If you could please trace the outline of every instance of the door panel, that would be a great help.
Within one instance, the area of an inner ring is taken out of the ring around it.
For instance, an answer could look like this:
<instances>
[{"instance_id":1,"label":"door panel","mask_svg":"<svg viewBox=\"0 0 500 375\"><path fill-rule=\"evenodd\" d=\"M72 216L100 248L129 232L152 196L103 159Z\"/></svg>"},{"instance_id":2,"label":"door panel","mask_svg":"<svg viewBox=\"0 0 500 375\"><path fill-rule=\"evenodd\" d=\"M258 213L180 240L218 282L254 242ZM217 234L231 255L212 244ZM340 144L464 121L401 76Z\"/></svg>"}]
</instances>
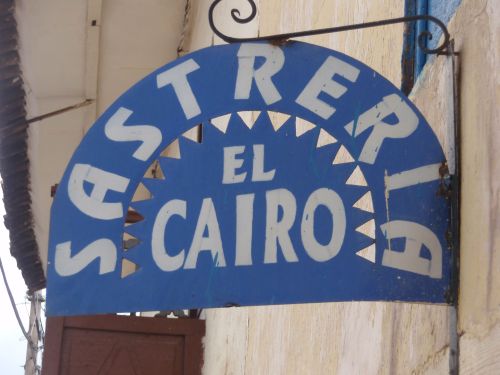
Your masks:
<instances>
[{"instance_id":1,"label":"door panel","mask_svg":"<svg viewBox=\"0 0 500 375\"><path fill-rule=\"evenodd\" d=\"M47 375L167 375L200 374L202 361L201 340L204 334L204 321L189 319L148 318L108 315L104 316L47 318L47 333L42 374Z\"/></svg>"}]
</instances>

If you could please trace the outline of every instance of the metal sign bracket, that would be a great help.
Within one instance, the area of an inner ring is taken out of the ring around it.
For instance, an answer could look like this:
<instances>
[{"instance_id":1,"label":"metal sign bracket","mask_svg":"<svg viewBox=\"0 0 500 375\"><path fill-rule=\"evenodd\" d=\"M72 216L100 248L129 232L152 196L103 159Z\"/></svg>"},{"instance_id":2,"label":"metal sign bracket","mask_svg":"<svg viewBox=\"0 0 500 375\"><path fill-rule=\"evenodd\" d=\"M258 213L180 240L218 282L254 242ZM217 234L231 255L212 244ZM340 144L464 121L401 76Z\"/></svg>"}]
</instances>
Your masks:
<instances>
[{"instance_id":1,"label":"metal sign bracket","mask_svg":"<svg viewBox=\"0 0 500 375\"><path fill-rule=\"evenodd\" d=\"M417 38L419 47L424 53L429 54L448 55L456 53L450 49L450 35L445 24L437 18L429 15L419 15L395 18L349 25L339 26L295 32L248 38L238 38L223 34L215 25L214 20L214 11L217 6L222 0L215 0L209 8L209 24L214 33L223 40L229 43L267 41L273 44L281 45L286 43L292 38L333 33L369 28L402 23L415 22L423 20L435 23L442 31L444 38L443 42L435 48L431 49L426 47L426 41L434 38L431 32L427 30L422 31ZM231 9L231 16L234 21L241 24L245 24L254 20L257 14L257 8L254 0L247 0L251 8L251 14L247 17L241 17L241 13L239 9L235 8Z\"/></svg>"}]
</instances>

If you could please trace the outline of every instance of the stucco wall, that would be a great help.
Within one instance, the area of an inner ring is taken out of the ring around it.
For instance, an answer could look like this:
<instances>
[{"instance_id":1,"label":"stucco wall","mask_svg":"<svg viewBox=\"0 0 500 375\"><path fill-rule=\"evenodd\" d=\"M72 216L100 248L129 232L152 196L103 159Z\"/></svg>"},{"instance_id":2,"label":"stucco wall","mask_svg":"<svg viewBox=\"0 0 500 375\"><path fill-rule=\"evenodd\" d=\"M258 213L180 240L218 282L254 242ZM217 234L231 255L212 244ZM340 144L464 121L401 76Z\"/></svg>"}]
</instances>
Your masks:
<instances>
[{"instance_id":1,"label":"stucco wall","mask_svg":"<svg viewBox=\"0 0 500 375\"><path fill-rule=\"evenodd\" d=\"M451 24L461 55L461 87L462 149L463 153L462 177L461 278L459 306L460 357L461 374L490 374L500 372L500 228L499 215L500 181L500 90L500 3L496 0L464 1Z\"/></svg>"},{"instance_id":2,"label":"stucco wall","mask_svg":"<svg viewBox=\"0 0 500 375\"><path fill-rule=\"evenodd\" d=\"M206 310L207 334L205 341L205 374L443 374L449 373L450 329L455 329L448 307L368 302L219 309ZM461 267L458 318L458 333L460 348L459 365L461 374L492 374L500 372L500 225L498 221L500 189L500 155L499 106L500 5L497 0L463 0L448 27L460 53L458 60L460 69L459 100L462 135ZM261 1L258 21L239 32L249 36L352 23L398 16L403 13L403 1ZM411 96L437 134L450 160L453 156L453 76L451 57L432 57L421 75ZM400 78L401 27L393 27L306 38L307 41L342 51L370 65L398 85ZM205 20L209 0L198 0L193 8L194 17L200 21L193 29L191 48L196 49L218 41L210 35ZM230 29L227 12L223 24Z\"/></svg>"},{"instance_id":3,"label":"stucco wall","mask_svg":"<svg viewBox=\"0 0 500 375\"><path fill-rule=\"evenodd\" d=\"M23 69L26 79L30 115L36 115L78 102L88 97L90 87L95 86L97 107L82 109L33 125L30 140L30 157L32 161L33 197L37 233L44 258L48 229L49 187L59 180L68 159L96 113L104 108L125 88L154 68L175 57L182 30L184 0L170 1L151 1L140 7L134 1L106 1L98 23L102 56L91 56L87 18L98 0L66 2L61 0L45 1L42 7L37 1L17 1L20 21L21 56L27 64ZM205 340L205 374L443 374L448 373L450 309L446 307L410 304L354 302L344 303L217 309L206 310L207 332ZM463 0L449 26L461 57L460 108L462 131L462 236L459 304L460 368L463 374L500 374L500 225L497 219L500 193L499 66L500 4L498 0ZM228 4L221 6L217 20L233 35L260 35L397 17L403 14L403 0L259 0L259 17L248 26L230 24ZM364 62L399 86L402 37L402 25L307 38L304 40L344 52ZM411 96L435 130L447 151L453 122L450 57L437 56L427 65ZM208 30L207 13L211 0L192 0L184 51L194 50L221 42ZM246 0L233 0L231 4L245 6ZM62 35L59 27L70 31ZM93 74L89 67L90 63L95 64Z\"/></svg>"},{"instance_id":4,"label":"stucco wall","mask_svg":"<svg viewBox=\"0 0 500 375\"><path fill-rule=\"evenodd\" d=\"M33 117L80 103L88 98L94 100L93 104L31 124L29 131L29 149L33 215L35 232L43 265L46 269L51 200L50 187L59 182L70 158L86 132L93 124L97 115L101 113L128 88L155 69L176 58L183 28L185 0L143 0L139 2L132 0L47 0L42 2L27 0L18 0L16 4L16 15L19 27L19 40L23 74L27 95L28 117Z\"/></svg>"},{"instance_id":5,"label":"stucco wall","mask_svg":"<svg viewBox=\"0 0 500 375\"><path fill-rule=\"evenodd\" d=\"M449 25L450 32L455 40L456 49L460 54L458 59L460 67L460 100L462 163L461 236L460 268L459 319L458 329L460 349L459 362L461 374L495 374L500 372L500 224L498 220L500 189L500 132L498 126L500 118L500 79L499 68L500 46L500 2L492 0L463 1ZM437 58L432 64L428 65L415 91L415 101L431 124L438 124L449 119L449 103L444 99L449 89L449 65L446 59Z\"/></svg>"},{"instance_id":6,"label":"stucco wall","mask_svg":"<svg viewBox=\"0 0 500 375\"><path fill-rule=\"evenodd\" d=\"M205 340L205 374L417 374L443 374L449 371L449 319L450 311L448 307L411 304L352 302L341 303L218 309L206 310L207 334ZM259 15L252 25L242 27L230 24L228 13L218 15L219 25L233 35L252 36L354 23L401 16L403 12L403 1L315 1L295 0L281 1L261 0L258 5ZM346 53L364 62L391 80L398 87L400 83L400 60L402 44L402 25L305 38L308 42L323 45ZM191 50L219 42L209 31L206 17L209 1L201 0L193 3L192 17L196 20L191 31ZM445 112L429 111L429 122L435 121L436 131L444 145L451 134L446 128L453 125L449 97L444 97L442 106L447 108ZM437 87L429 88L435 98ZM440 82L442 91L449 81Z\"/></svg>"}]
</instances>

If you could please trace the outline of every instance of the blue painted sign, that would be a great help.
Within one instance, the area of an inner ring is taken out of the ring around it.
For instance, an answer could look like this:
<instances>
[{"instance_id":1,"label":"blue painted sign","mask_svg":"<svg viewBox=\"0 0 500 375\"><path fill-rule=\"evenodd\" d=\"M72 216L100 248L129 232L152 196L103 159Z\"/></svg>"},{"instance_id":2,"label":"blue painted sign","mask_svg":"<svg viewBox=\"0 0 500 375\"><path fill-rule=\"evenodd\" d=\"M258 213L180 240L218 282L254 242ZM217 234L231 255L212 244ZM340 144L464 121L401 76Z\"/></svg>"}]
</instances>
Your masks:
<instances>
[{"instance_id":1,"label":"blue painted sign","mask_svg":"<svg viewBox=\"0 0 500 375\"><path fill-rule=\"evenodd\" d=\"M265 43L232 44L200 50L158 69L124 94L97 120L73 155L53 202L49 249L47 303L49 315L76 314L333 301L376 300L445 303L451 268L446 236L449 224L449 204L441 194L445 159L438 140L416 107L390 82L362 63L335 51L295 41L279 48ZM148 190L148 199L134 200L139 183ZM194 142L185 132L197 126L202 138ZM170 152L177 145L179 154Z\"/></svg>"}]
</instances>

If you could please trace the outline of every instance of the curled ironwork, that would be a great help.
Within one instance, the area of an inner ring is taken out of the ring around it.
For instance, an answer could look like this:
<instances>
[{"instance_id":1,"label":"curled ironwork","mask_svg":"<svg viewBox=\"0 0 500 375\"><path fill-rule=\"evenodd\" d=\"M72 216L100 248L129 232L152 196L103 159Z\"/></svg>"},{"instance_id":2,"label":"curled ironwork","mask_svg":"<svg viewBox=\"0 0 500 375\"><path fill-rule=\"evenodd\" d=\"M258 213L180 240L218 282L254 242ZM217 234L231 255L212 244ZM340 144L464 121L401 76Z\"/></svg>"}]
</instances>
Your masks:
<instances>
[{"instance_id":1,"label":"curled ironwork","mask_svg":"<svg viewBox=\"0 0 500 375\"><path fill-rule=\"evenodd\" d=\"M266 41L276 44L280 44L292 38L332 33L368 28L378 27L388 25L421 21L427 21L436 24L442 31L444 38L441 44L434 48L428 48L426 45L427 40L433 39L432 33L427 30L422 31L417 37L417 42L420 49L427 54L437 54L445 52L450 42L450 35L445 24L437 18L429 15L419 15L395 18L349 25L332 27L303 31L248 38L238 38L223 34L215 25L214 20L214 11L217 6L222 0L215 0L211 5L209 9L209 23L211 28L215 34L228 43ZM239 9L235 8L231 9L231 16L234 21L241 24L245 24L254 20L257 14L257 8L254 0L246 0L252 9L247 17L243 17Z\"/></svg>"}]
</instances>

